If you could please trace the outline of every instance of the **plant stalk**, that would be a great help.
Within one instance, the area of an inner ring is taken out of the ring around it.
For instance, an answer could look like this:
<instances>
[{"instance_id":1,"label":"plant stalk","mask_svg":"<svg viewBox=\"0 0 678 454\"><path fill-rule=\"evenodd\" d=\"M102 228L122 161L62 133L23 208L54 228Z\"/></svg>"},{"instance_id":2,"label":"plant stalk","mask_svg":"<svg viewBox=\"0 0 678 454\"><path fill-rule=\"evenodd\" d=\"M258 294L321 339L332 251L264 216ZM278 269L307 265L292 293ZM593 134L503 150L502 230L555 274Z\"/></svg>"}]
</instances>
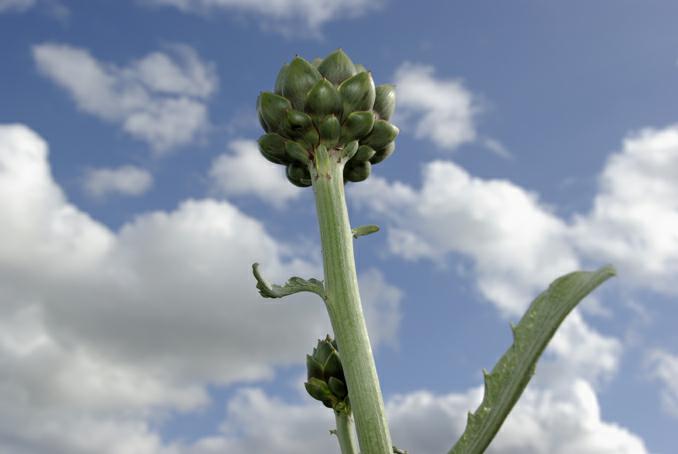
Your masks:
<instances>
[{"instance_id":1,"label":"plant stalk","mask_svg":"<svg viewBox=\"0 0 678 454\"><path fill-rule=\"evenodd\" d=\"M326 304L338 347L345 375L360 448L362 454L392 454L392 446L378 377L362 309L355 266L352 232L345 200L343 170L346 159L341 150L319 147L310 168L315 196L323 258L326 298Z\"/></svg>"},{"instance_id":2,"label":"plant stalk","mask_svg":"<svg viewBox=\"0 0 678 454\"><path fill-rule=\"evenodd\" d=\"M359 454L354 433L354 427L352 415L350 412L340 411L335 411L336 429L336 435L338 439L341 451L341 454Z\"/></svg>"}]
</instances>

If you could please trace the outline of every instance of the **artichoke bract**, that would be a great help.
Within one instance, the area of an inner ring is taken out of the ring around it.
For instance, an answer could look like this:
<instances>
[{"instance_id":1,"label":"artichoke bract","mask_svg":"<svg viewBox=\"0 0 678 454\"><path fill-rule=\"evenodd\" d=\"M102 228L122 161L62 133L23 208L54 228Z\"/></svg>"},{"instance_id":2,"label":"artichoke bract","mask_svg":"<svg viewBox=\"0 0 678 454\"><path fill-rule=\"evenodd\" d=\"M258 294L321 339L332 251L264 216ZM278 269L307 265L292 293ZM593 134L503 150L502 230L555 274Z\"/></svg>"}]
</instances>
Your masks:
<instances>
[{"instance_id":1,"label":"artichoke bract","mask_svg":"<svg viewBox=\"0 0 678 454\"><path fill-rule=\"evenodd\" d=\"M276 79L274 92L262 92L257 101L257 110L260 123L266 132L258 141L261 154L271 162L287 166L287 177L293 184L303 187L310 186L312 182L303 166L313 165L316 150L321 146L329 150L357 146L359 151L350 158L344 168L344 181L358 182L368 178L372 166L386 159L395 149L395 139L400 130L390 122L395 106L395 87L390 84L375 86L371 74L360 64L355 63L340 48L323 59L315 59L311 63L298 56L282 67Z\"/></svg>"},{"instance_id":2,"label":"artichoke bract","mask_svg":"<svg viewBox=\"0 0 678 454\"><path fill-rule=\"evenodd\" d=\"M307 373L308 381L304 384L307 391L313 398L322 402L326 407L331 408L338 412L346 412L350 410L348 395L344 373L338 351L336 342L328 335L325 339L319 340L317 345L313 350L312 355L307 355Z\"/></svg>"}]
</instances>

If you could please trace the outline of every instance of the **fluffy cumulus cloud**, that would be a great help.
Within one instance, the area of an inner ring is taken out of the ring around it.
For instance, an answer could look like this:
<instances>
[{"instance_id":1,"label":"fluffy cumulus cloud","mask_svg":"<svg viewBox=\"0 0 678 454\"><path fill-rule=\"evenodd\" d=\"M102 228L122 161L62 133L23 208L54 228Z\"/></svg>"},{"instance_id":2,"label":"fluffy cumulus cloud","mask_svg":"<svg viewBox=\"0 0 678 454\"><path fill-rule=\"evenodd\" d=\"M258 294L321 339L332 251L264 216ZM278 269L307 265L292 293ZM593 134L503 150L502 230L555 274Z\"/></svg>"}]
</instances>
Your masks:
<instances>
[{"instance_id":1,"label":"fluffy cumulus cloud","mask_svg":"<svg viewBox=\"0 0 678 454\"><path fill-rule=\"evenodd\" d=\"M149 144L158 153L193 142L209 126L207 102L217 88L218 82L214 66L203 61L192 48L182 45L170 46L167 52L154 52L125 66L99 61L85 49L57 43L44 43L33 47L33 57L40 72L69 93L80 110L121 126L126 133Z\"/></svg>"},{"instance_id":2,"label":"fluffy cumulus cloud","mask_svg":"<svg viewBox=\"0 0 678 454\"><path fill-rule=\"evenodd\" d=\"M678 419L678 382L675 380L678 375L678 356L657 348L657 350L651 352L648 359L648 363L650 367L651 374L662 386L660 393L662 404L665 410Z\"/></svg>"},{"instance_id":3,"label":"fluffy cumulus cloud","mask_svg":"<svg viewBox=\"0 0 678 454\"><path fill-rule=\"evenodd\" d=\"M359 16L370 10L377 8L382 4L383 0L350 0L346 1L334 0L143 0L146 4L153 5L171 6L185 12L202 13L218 10L249 13L278 24L301 23L312 31L317 31L324 23L341 18ZM286 26L283 30L289 30Z\"/></svg>"},{"instance_id":4,"label":"fluffy cumulus cloud","mask_svg":"<svg viewBox=\"0 0 678 454\"><path fill-rule=\"evenodd\" d=\"M301 189L290 184L284 174L284 167L262 159L257 143L251 140L234 140L229 145L230 152L218 156L213 162L209 173L212 189L215 193L227 196L236 196L251 195L280 208L301 195Z\"/></svg>"},{"instance_id":5,"label":"fluffy cumulus cloud","mask_svg":"<svg viewBox=\"0 0 678 454\"><path fill-rule=\"evenodd\" d=\"M602 420L599 405L594 391L586 381L576 380L556 389L531 389L527 391L487 452L497 454L539 453L560 454L578 453L585 454L646 454L647 450L641 439L623 427ZM337 450L337 441L327 433L334 425L331 413L315 402L304 404L285 403L255 388L241 389L228 404L227 417L221 427L221 434L199 440L191 448L192 453L207 454L226 452L274 452L282 454L304 452L333 452ZM395 396L386 402L393 440L397 446L420 454L437 454L448 451L465 427L467 411L477 408L482 395L482 388L472 388L468 392L436 395L427 391L421 391Z\"/></svg>"},{"instance_id":6,"label":"fluffy cumulus cloud","mask_svg":"<svg viewBox=\"0 0 678 454\"><path fill-rule=\"evenodd\" d=\"M557 276L576 268L577 258L564 236L567 226L538 201L537 196L506 180L485 180L471 176L458 165L447 161L434 161L425 166L422 177L423 184L419 189L397 182L391 183L379 178L372 178L352 188L352 199L359 206L367 206L389 220L389 244L393 252L408 259L427 258L440 261L450 253L464 254L474 260L479 289L506 314L520 315L533 296ZM370 196L375 193L383 194L378 199Z\"/></svg>"},{"instance_id":7,"label":"fluffy cumulus cloud","mask_svg":"<svg viewBox=\"0 0 678 454\"><path fill-rule=\"evenodd\" d=\"M633 280L635 284L676 295L675 277L678 273L678 174L678 124L661 129L648 128L630 135L624 140L620 151L609 158L600 177L600 189L595 199L591 212L576 217L572 235L582 254L616 263L627 280Z\"/></svg>"},{"instance_id":8,"label":"fluffy cumulus cloud","mask_svg":"<svg viewBox=\"0 0 678 454\"><path fill-rule=\"evenodd\" d=\"M0 237L13 239L0 243L0 339L0 451L22 453L54 452L59 453L175 453L179 448L164 444L151 425L155 414L168 410L186 411L204 406L209 398L204 387L271 378L275 365L299 364L301 356L329 327L322 303L309 295L289 299L285 304L264 302L255 291L249 264L259 260L267 277L278 282L293 274L316 275L319 265L287 254L288 247L272 238L260 223L228 203L211 200L187 200L173 211L144 213L115 233L71 205L51 176L45 141L23 125L0 126ZM371 322L385 326L380 335L384 343L393 336L395 315L399 294L377 274L369 271L363 278L372 283L379 298L365 301L378 312Z\"/></svg>"},{"instance_id":9,"label":"fluffy cumulus cloud","mask_svg":"<svg viewBox=\"0 0 678 454\"><path fill-rule=\"evenodd\" d=\"M397 87L398 104L397 121L404 123L413 122L416 137L429 140L441 148L451 150L476 138L474 119L479 107L470 91L457 79L437 79L433 67L419 64L405 63L395 72L395 83ZM491 148L505 155L506 151L497 141L490 141Z\"/></svg>"},{"instance_id":10,"label":"fluffy cumulus cloud","mask_svg":"<svg viewBox=\"0 0 678 454\"><path fill-rule=\"evenodd\" d=\"M147 171L136 166L126 165L115 168L105 168L89 169L86 173L83 184L86 193L96 198L100 198L110 194L117 194L131 196L137 196L146 192L153 185L153 176Z\"/></svg>"},{"instance_id":11,"label":"fluffy cumulus cloud","mask_svg":"<svg viewBox=\"0 0 678 454\"><path fill-rule=\"evenodd\" d=\"M368 207L388 220L388 241L391 252L409 260L426 259L441 262L450 254L458 254L472 259L477 287L483 296L497 307L503 315L518 320L531 300L555 278L580 267L575 249L568 240L568 225L540 203L537 196L508 181L502 180L486 180L471 176L463 169L450 161L434 161L425 166L422 173L422 187L418 189L401 183L372 178L351 189L351 198L358 207ZM551 377L564 376L587 379L594 383L613 374L617 368L622 350L619 340L602 335L590 327L576 310L561 327L548 350L557 360L546 364L543 372ZM382 194L379 198L371 197L375 193Z\"/></svg>"}]
</instances>

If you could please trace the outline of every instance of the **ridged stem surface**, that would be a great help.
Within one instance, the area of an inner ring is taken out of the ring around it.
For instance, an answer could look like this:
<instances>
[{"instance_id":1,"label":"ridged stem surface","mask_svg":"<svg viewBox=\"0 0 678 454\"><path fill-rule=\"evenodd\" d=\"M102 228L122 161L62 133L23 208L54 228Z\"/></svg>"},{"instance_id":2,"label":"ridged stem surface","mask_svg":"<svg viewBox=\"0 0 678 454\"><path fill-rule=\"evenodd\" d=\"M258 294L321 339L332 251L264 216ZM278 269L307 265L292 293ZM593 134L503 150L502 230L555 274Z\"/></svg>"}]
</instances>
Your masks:
<instances>
[{"instance_id":1,"label":"ridged stem surface","mask_svg":"<svg viewBox=\"0 0 678 454\"><path fill-rule=\"evenodd\" d=\"M359 451L357 447L357 443L355 439L353 418L351 413L343 412L335 412L336 428L336 435L340 444L341 454L359 454Z\"/></svg>"},{"instance_id":2,"label":"ridged stem surface","mask_svg":"<svg viewBox=\"0 0 678 454\"><path fill-rule=\"evenodd\" d=\"M350 404L353 412L361 454L392 454L392 446L378 377L362 309L355 266L352 234L345 199L343 176L344 158L339 150L329 150L319 149L311 168L322 247L327 306L343 367L349 393Z\"/></svg>"}]
</instances>

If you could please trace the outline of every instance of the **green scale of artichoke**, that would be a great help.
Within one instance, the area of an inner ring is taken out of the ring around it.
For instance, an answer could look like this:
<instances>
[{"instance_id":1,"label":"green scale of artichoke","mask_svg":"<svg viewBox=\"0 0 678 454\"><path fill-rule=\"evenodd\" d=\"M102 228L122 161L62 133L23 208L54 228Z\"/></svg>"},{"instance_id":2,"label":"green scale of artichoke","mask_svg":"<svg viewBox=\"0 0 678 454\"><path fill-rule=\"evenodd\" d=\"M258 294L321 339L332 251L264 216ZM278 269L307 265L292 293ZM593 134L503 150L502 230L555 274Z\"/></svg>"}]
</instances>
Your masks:
<instances>
[{"instance_id":1,"label":"green scale of artichoke","mask_svg":"<svg viewBox=\"0 0 678 454\"><path fill-rule=\"evenodd\" d=\"M389 122L395 107L395 95L394 86L389 84L375 86L371 74L361 64L354 64L340 48L323 59L316 59L311 63L298 56L282 67L276 80L274 92L262 92L257 101L257 109L260 122L266 132L258 141L260 151L269 161L286 166L288 179L297 186L306 187L312 185L309 164L313 160L317 147L343 149L345 155L352 156L344 167L344 180L354 182L364 181L370 174L372 165L382 161L392 154L395 148L394 141L399 132L398 128Z\"/></svg>"}]
</instances>

